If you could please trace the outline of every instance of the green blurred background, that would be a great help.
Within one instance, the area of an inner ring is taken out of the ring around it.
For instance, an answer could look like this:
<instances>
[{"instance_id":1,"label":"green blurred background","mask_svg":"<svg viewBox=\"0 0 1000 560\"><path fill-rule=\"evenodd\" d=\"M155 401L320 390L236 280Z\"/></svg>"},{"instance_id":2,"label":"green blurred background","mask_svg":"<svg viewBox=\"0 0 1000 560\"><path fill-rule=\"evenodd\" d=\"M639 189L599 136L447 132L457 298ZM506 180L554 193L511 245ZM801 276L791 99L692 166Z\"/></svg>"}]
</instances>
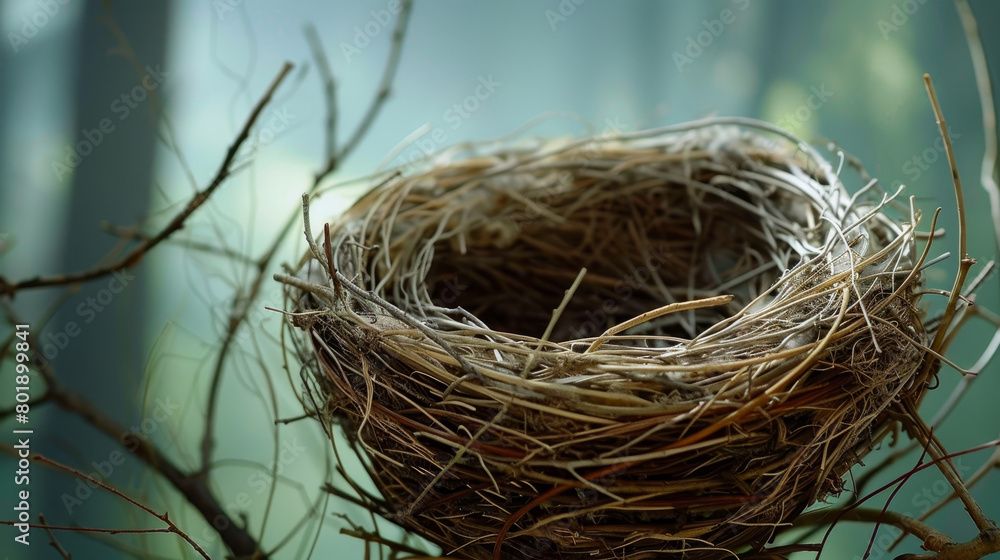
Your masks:
<instances>
[{"instance_id":1,"label":"green blurred background","mask_svg":"<svg viewBox=\"0 0 1000 560\"><path fill-rule=\"evenodd\" d=\"M371 173L413 131L441 129L404 149L392 163L458 142L505 136L541 114L555 113L531 133L551 136L649 128L716 114L759 117L779 124L810 141L837 141L886 185L905 184L927 216L939 205L948 234L932 254L957 250L955 203L947 164L920 76L930 72L949 123L968 205L969 252L983 264L998 254L986 197L978 182L984 135L970 56L955 7L946 0L619 2L558 0L496 2L417 1L391 98L364 141L327 184ZM294 74L279 91L238 159L243 165L177 238L259 257L321 168L326 114L322 89L302 29L307 22L317 27L338 81L339 137L354 129L376 90L397 16L388 0L331 3L227 0L123 3L4 0L0 5L0 27L6 39L0 51L0 275L10 279L85 269L102 259L118 243L100 224L162 226L198 188L206 186L253 105L286 59L297 64ZM44 290L19 295L14 307L37 331L59 376L116 418L151 438L182 466L195 465L208 380L234 298L256 271L249 264L176 244L163 246L141 264L118 294L105 278L72 291ZM268 283L240 335L223 385L213 486L229 511L248 522L261 539L272 548L292 535L273 557L361 558L361 545L338 530L367 520L358 510L334 500L310 517L328 466L328 444L319 428L307 422L283 426L275 440L273 419L297 417L298 367L281 362L278 318L262 306L281 307L280 289ZM156 526L119 500L96 493L75 504L78 480L35 465L32 482L33 512L43 511L53 524L113 527ZM61 411L39 406L32 415L34 452L92 471L121 447ZM936 430L953 452L997 437L1000 420L998 367L986 367L952 418ZM106 479L178 520L214 557L224 552L202 519L135 458L128 457ZM134 549L167 558L193 555L174 536L95 537L65 533L60 540L78 558L119 557ZM947 493L942 476L930 470L912 478L894 498L893 509L916 516ZM843 523L834 531L824 558L861 558L873 527ZM948 354L966 368L974 363L993 335L991 327L973 322ZM56 558L41 531L33 531L31 548L12 544L13 531L1 528L0 557ZM991 64L1000 64L1000 37L993 33L1000 3L973 1ZM932 517L932 526L964 541L976 532L959 504ZM337 189L314 206L314 216L334 216L361 191L357 185ZM0 454L0 519L11 519L13 460ZM972 492L993 518L1000 518L1000 481L991 475ZM932 414L960 379L946 367L924 410ZM949 289L956 265L954 256L927 273L933 287ZM881 529L871 559L918 551L913 538L892 554L884 551L894 532ZM1000 280L993 274L980 291L979 304L1000 310ZM12 403L13 367L6 361L0 374L4 409ZM962 457L958 468L968 476L990 453ZM295 235L275 263L293 261L302 245ZM145 73L156 79L152 94L137 90ZM913 455L879 480L898 475L917 460ZM270 469L277 463L280 477L272 501ZM81 327L77 335L66 334L70 321ZM929 306L941 306L944 298L928 296ZM849 186L862 184L847 171Z\"/></svg>"}]
</instances>

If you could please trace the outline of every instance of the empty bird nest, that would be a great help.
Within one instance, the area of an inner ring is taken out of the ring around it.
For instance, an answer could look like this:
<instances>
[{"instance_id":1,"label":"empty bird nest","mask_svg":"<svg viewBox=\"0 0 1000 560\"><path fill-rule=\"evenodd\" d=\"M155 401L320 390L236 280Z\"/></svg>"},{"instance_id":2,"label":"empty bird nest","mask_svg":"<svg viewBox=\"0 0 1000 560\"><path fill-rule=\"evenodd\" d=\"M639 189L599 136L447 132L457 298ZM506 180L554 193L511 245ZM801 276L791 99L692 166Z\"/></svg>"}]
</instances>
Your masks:
<instances>
[{"instance_id":1,"label":"empty bird nest","mask_svg":"<svg viewBox=\"0 0 1000 560\"><path fill-rule=\"evenodd\" d=\"M310 249L296 275L279 277L289 286L291 322L302 330L307 389L321 420L342 425L382 496L367 499L376 512L441 546L445 554L465 558L721 558L754 553L809 505L843 489L842 477L888 429L893 403L919 394L936 365L917 304L923 258L913 239L920 214L871 182L849 193L835 168L810 147L768 124L742 119L712 119L653 131L575 141L534 141L468 149L376 185L324 232L313 236L305 213Z\"/></svg>"}]
</instances>

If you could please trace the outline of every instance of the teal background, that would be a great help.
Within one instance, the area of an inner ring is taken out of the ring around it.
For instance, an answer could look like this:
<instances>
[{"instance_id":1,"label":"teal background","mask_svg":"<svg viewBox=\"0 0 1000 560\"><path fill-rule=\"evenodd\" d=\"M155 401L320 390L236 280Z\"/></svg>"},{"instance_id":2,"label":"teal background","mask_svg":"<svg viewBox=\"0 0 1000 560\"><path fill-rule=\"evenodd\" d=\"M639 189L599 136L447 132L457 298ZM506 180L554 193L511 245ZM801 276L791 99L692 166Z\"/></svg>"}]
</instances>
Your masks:
<instances>
[{"instance_id":1,"label":"teal background","mask_svg":"<svg viewBox=\"0 0 1000 560\"><path fill-rule=\"evenodd\" d=\"M930 72L950 127L968 207L969 252L983 264L998 254L985 194L978 185L983 143L979 100L965 38L953 4L942 0L807 2L752 0L587 2L501 2L417 1L391 98L364 141L327 184L371 173L414 130L441 130L400 151L398 164L432 141L434 148L507 135L542 114L552 114L530 133L549 136L600 133L611 126L629 131L716 115L753 116L781 124L819 144L831 139L858 158L887 186L903 182L927 217L939 205L947 235L931 253L954 253L927 273L931 286L948 290L956 267L957 219L947 164L935 146L939 134L920 77ZM7 0L0 5L0 234L5 243L0 274L11 279L86 268L114 248L116 240L99 229L99 222L164 224L194 191L207 184L251 108L286 59L298 65L262 117L256 153L242 152L245 165L177 237L258 256L298 204L322 158L325 111L321 88L302 30L307 21L319 31L338 81L339 138L353 130L377 87L395 18L385 0L322 3L245 0L113 3L113 15L142 65L159 65L166 74L155 99L140 101L124 120L114 102L140 81L129 60L115 54L116 39L99 18L105 12L100 2L67 2L16 49L10 37L44 7L34 0ZM44 340L76 321L82 330L52 361L62 378L128 427L152 417L158 399L173 398L181 409L148 432L181 465L195 465L208 377L237 287L252 279L252 266L174 245L162 246L135 271L136 280L89 322L76 310L106 287L106 279L87 284L75 292L48 290L19 295L14 305ZM314 557L361 557L358 542L337 533L348 521L368 523L358 511L334 500L310 522L300 523L327 472L327 442L317 427L304 423L282 426L275 442L273 420L297 416L297 366L282 363L277 317L262 306L281 307L280 289L268 283L251 328L244 327L224 382L214 485L223 503L246 515L256 534L269 510L263 541L272 546L300 527L275 558L306 558L315 540ZM111 527L157 526L118 499L96 494L69 514L60 497L76 490L76 480L36 465L32 505L53 523ZM85 469L108 458L120 446L71 416L39 406L32 416L36 451ZM982 372L956 412L936 433L954 452L996 438L1000 427L998 366L994 362ZM109 482L178 519L214 556L223 556L200 517L133 457L110 475ZM93 537L63 533L59 538L75 557L119 557L134 547L164 557L193 557L175 537ZM892 502L897 511L919 514L945 493L940 473L927 471L910 479ZM51 165L105 117L116 127L71 173L57 176ZM832 534L824 558L861 558L873 527L843 522ZM966 368L974 363L994 333L992 327L973 321L948 354ZM952 504L931 519L931 525L957 539L971 539L975 529L960 505ZM973 1L991 65L1000 62L1000 37L993 33L1000 5ZM54 558L42 532L35 530L31 548L7 547L8 529L0 529L0 558ZM314 206L314 216L334 216L361 191L358 185L336 189ZM989 515L1000 518L1000 482L991 474L973 492ZM959 373L945 367L923 410L931 416L958 381ZM1000 310L1000 281L994 273L980 290L978 304ZM919 551L915 538L888 554L882 529L871 559ZM9 519L13 490L5 473L0 486L0 518ZM0 382L3 409L10 405L13 366L4 361ZM475 94L482 80L496 84L464 115L454 107ZM968 475L989 457L988 451L963 458L958 466ZM302 246L297 234L271 268L295 258ZM282 465L273 503L267 468ZM916 462L915 454L889 470L894 477ZM2 454L0 474L14 470L9 455ZM852 172L844 172L850 187L862 186ZM927 296L929 307L938 309L944 298ZM885 448L865 460L874 465Z\"/></svg>"}]
</instances>

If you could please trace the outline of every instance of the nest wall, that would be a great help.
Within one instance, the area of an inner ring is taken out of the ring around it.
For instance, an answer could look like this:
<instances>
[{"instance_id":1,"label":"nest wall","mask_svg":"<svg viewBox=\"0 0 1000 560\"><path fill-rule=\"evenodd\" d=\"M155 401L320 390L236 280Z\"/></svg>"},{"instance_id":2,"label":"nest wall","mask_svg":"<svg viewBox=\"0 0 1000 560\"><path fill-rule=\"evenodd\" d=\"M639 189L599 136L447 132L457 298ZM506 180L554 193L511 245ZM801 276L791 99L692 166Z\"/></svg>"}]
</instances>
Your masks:
<instances>
[{"instance_id":1,"label":"nest wall","mask_svg":"<svg viewBox=\"0 0 1000 560\"><path fill-rule=\"evenodd\" d=\"M371 506L380 514L442 546L446 554L468 558L723 558L758 550L807 506L841 491L843 475L866 454L890 423L893 403L924 389L916 374L926 358L927 335L917 308L921 261L913 239L919 213L889 209L893 201L872 182L851 196L833 167L813 150L760 123L728 127L712 121L620 138L498 146L450 157L407 177L394 176L365 195L312 246L290 291L304 342L305 377L323 421L342 426L383 497Z\"/></svg>"}]
</instances>

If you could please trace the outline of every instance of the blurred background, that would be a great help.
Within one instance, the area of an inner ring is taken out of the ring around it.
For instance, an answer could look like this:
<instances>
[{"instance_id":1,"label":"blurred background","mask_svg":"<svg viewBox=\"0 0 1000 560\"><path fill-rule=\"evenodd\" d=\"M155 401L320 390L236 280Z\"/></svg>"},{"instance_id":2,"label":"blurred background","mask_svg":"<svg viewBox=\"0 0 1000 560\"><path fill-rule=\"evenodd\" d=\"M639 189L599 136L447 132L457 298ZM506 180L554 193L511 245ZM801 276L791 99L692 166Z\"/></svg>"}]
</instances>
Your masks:
<instances>
[{"instance_id":1,"label":"blurred background","mask_svg":"<svg viewBox=\"0 0 1000 560\"><path fill-rule=\"evenodd\" d=\"M268 249L323 165L327 104L303 26L314 25L336 77L337 135L341 142L357 127L378 89L399 12L397 0L338 2L219 0L137 3L55 0L3 0L0 8L0 235L0 275L10 280L88 269L117 249L126 231L155 233L212 179L248 114L286 60L295 64L237 156L237 170L181 232L127 274L74 287L20 292L12 307L29 325L62 381L186 469L197 466L210 379L234 310L257 271L253 262ZM948 122L968 205L969 251L981 264L997 256L992 221L978 175L984 147L980 104L965 36L953 2L942 0L850 0L835 2L731 0L611 3L579 0L494 2L416 1L390 97L359 146L322 185L347 181L461 142L510 135L542 114L550 116L525 134L574 136L643 129L714 115L751 116L774 122L817 144L835 140L887 186L903 183L927 216L939 205L948 235L932 252L957 251L957 218L947 163L921 75L931 73ZM302 253L300 234L280 246L249 318L236 333L221 384L211 485L227 512L279 558L361 558L363 544L340 531L372 523L362 511L319 491L331 474L329 443L313 421L274 424L300 415L298 365L282 356L278 316L263 306L281 307L281 292L269 275ZM32 450L93 474L172 518L215 558L225 551L205 520L144 464L124 451L120 443L50 404L31 409ZM79 479L35 463L31 475L32 511L55 525L127 528L162 526L117 497L89 489ZM998 366L985 368L957 412L935 432L953 452L993 439L1000 425ZM188 546L173 535L110 535L61 532L58 539L74 557L195 557ZM893 510L919 516L949 492L941 474L932 468L910 479L893 500ZM13 519L14 423L8 416L0 429L0 520ZM860 559L874 530L870 524L841 523L823 556ZM971 324L948 355L965 368L974 364L994 334L985 324ZM29 548L12 542L14 530L0 527L3 558L59 558L43 532L33 529ZM314 225L344 209L366 185L356 182L333 189L313 206ZM957 502L930 518L934 528L966 541L976 529ZM988 30L1000 15L1000 4L973 0L990 63L1000 63L1000 37ZM1000 480L990 475L972 491L993 519L1000 518ZM960 380L947 366L924 406L929 419ZM918 551L913 537L892 553L885 550L897 533L882 527L870 558ZM932 287L950 289L957 261L954 256L927 272ZM13 363L7 359L0 374L0 409L13 406ZM980 290L978 304L1000 310L1000 280L993 274ZM989 458L989 450L958 460L959 473L968 476ZM917 462L913 454L879 477L885 482ZM41 398L45 384L35 378L31 394ZM863 185L853 173L844 172L849 187ZM883 448L865 460L871 465L889 451ZM944 298L927 296L932 309Z\"/></svg>"}]
</instances>

